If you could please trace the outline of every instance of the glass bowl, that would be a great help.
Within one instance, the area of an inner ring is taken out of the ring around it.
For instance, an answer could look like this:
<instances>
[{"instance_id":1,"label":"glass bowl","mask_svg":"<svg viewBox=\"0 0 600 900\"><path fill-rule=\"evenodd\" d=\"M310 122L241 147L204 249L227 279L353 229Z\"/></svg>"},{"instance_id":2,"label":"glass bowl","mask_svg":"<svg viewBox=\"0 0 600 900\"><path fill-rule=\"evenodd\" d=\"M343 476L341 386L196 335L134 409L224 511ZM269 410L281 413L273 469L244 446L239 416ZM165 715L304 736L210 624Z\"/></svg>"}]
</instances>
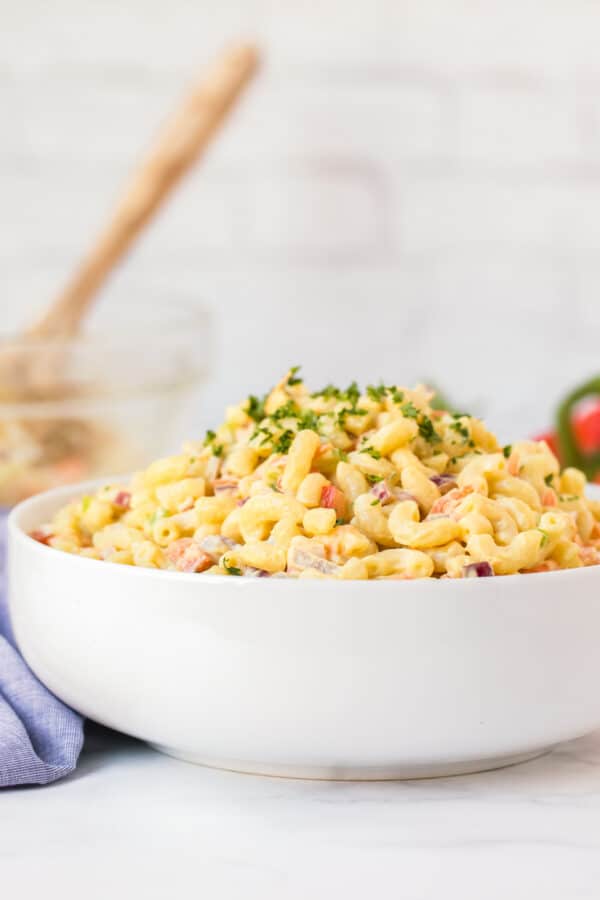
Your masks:
<instances>
[{"instance_id":1,"label":"glass bowl","mask_svg":"<svg viewBox=\"0 0 600 900\"><path fill-rule=\"evenodd\" d=\"M194 304L169 303L138 313L133 321L119 315L111 331L96 329L68 341L24 341L4 337L0 344L0 506L7 507L47 488L93 477L125 472L146 465L150 460L175 449L198 420L199 389L210 373L212 344L208 312Z\"/></svg>"}]
</instances>

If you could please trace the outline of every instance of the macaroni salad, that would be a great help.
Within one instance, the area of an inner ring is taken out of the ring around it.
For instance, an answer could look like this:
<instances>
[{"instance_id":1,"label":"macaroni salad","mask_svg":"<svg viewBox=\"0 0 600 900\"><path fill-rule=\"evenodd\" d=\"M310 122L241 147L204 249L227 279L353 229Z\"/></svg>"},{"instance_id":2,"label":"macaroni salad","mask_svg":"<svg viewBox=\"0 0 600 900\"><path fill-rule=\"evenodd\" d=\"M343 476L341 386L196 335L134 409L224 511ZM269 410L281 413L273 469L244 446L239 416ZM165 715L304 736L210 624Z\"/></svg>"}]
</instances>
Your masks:
<instances>
[{"instance_id":1,"label":"macaroni salad","mask_svg":"<svg viewBox=\"0 0 600 900\"><path fill-rule=\"evenodd\" d=\"M155 461L126 486L109 485L62 508L50 523L31 535L56 549L96 559L144 567L233 576L368 579L458 578L550 571L600 562L600 503L585 498L585 476L573 467L562 470L545 442L525 441L502 447L479 419L435 408L434 393L421 385L412 390L379 384L361 392L354 382L345 391L331 385L311 394L294 367L265 398L251 396L239 405L228 408L224 424L200 441L186 444L181 454Z\"/></svg>"}]
</instances>

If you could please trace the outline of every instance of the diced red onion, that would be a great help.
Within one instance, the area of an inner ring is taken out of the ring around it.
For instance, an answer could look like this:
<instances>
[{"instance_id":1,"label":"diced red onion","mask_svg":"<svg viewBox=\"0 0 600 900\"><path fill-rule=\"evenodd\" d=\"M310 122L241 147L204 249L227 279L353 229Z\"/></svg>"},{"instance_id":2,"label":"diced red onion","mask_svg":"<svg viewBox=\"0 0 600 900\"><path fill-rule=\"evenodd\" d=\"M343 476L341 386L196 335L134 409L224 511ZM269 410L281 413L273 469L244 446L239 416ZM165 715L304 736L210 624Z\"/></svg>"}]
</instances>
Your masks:
<instances>
[{"instance_id":1,"label":"diced red onion","mask_svg":"<svg viewBox=\"0 0 600 900\"><path fill-rule=\"evenodd\" d=\"M271 577L271 573L267 571L262 569L258 569L250 566L246 566L244 570L244 575L252 577Z\"/></svg>"},{"instance_id":2,"label":"diced red onion","mask_svg":"<svg viewBox=\"0 0 600 900\"><path fill-rule=\"evenodd\" d=\"M385 481L377 482L370 490L370 493L376 497L382 504L389 502L393 497L391 490Z\"/></svg>"},{"instance_id":3,"label":"diced red onion","mask_svg":"<svg viewBox=\"0 0 600 900\"><path fill-rule=\"evenodd\" d=\"M494 574L492 567L488 561L482 561L466 565L463 568L463 577L467 578L474 577L486 577L493 576Z\"/></svg>"},{"instance_id":4,"label":"diced red onion","mask_svg":"<svg viewBox=\"0 0 600 900\"><path fill-rule=\"evenodd\" d=\"M288 562L289 568L302 570L307 569L314 569L326 575L332 575L338 571L339 567L333 563L328 561L316 553L309 552L296 547L292 548Z\"/></svg>"},{"instance_id":5,"label":"diced red onion","mask_svg":"<svg viewBox=\"0 0 600 900\"><path fill-rule=\"evenodd\" d=\"M206 554L210 555L215 562L220 558L227 549L233 549L240 545L230 538L219 535L207 535L198 542L200 547Z\"/></svg>"},{"instance_id":6,"label":"diced red onion","mask_svg":"<svg viewBox=\"0 0 600 900\"><path fill-rule=\"evenodd\" d=\"M429 479L439 488L441 494L444 494L458 486L455 476L447 474L436 474Z\"/></svg>"},{"instance_id":7,"label":"diced red onion","mask_svg":"<svg viewBox=\"0 0 600 900\"><path fill-rule=\"evenodd\" d=\"M233 493L238 489L238 483L237 479L220 478L215 480L213 487L215 496Z\"/></svg>"},{"instance_id":8,"label":"diced red onion","mask_svg":"<svg viewBox=\"0 0 600 900\"><path fill-rule=\"evenodd\" d=\"M130 507L131 497L131 493L127 491L118 491L113 501L114 505L118 506L124 509L128 509Z\"/></svg>"},{"instance_id":9,"label":"diced red onion","mask_svg":"<svg viewBox=\"0 0 600 900\"><path fill-rule=\"evenodd\" d=\"M405 501L410 500L416 502L416 498L411 493L396 487L390 487L386 481L381 481L373 485L369 492L384 504L394 501Z\"/></svg>"}]
</instances>

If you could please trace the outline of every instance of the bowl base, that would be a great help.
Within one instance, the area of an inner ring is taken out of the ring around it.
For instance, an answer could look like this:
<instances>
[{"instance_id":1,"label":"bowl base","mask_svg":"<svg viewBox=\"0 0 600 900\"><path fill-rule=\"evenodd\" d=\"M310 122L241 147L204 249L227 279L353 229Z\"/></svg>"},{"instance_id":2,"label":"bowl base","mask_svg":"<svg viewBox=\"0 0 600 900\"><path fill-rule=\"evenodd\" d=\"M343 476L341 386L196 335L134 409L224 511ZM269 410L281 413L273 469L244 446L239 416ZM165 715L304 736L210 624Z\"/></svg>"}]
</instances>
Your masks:
<instances>
[{"instance_id":1,"label":"bowl base","mask_svg":"<svg viewBox=\"0 0 600 900\"><path fill-rule=\"evenodd\" d=\"M550 751L552 747L540 748L526 753L434 764L417 764L380 766L310 766L262 763L253 761L222 759L209 759L200 754L181 750L154 743L149 744L159 752L181 760L205 767L246 774L295 779L338 781L371 781L404 780L452 776L481 772L513 765L534 759Z\"/></svg>"}]
</instances>

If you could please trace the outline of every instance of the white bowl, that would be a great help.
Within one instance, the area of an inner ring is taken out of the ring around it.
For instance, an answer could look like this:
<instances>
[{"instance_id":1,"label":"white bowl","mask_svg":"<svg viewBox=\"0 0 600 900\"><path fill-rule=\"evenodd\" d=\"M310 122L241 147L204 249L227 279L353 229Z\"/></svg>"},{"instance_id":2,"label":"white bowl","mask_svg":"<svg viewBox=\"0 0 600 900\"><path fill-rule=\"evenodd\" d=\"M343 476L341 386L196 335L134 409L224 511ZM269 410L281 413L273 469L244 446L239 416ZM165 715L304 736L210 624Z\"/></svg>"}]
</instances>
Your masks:
<instances>
[{"instance_id":1,"label":"white bowl","mask_svg":"<svg viewBox=\"0 0 600 900\"><path fill-rule=\"evenodd\" d=\"M203 576L122 566L68 555L34 541L27 534L73 496L93 491L95 484L53 490L23 502L10 515L10 608L18 645L32 669L62 700L90 718L147 741L163 752L198 763L249 772L299 777L349 779L407 778L483 770L527 759L600 725L600 567L524 576L458 580L348 582Z\"/></svg>"}]
</instances>

